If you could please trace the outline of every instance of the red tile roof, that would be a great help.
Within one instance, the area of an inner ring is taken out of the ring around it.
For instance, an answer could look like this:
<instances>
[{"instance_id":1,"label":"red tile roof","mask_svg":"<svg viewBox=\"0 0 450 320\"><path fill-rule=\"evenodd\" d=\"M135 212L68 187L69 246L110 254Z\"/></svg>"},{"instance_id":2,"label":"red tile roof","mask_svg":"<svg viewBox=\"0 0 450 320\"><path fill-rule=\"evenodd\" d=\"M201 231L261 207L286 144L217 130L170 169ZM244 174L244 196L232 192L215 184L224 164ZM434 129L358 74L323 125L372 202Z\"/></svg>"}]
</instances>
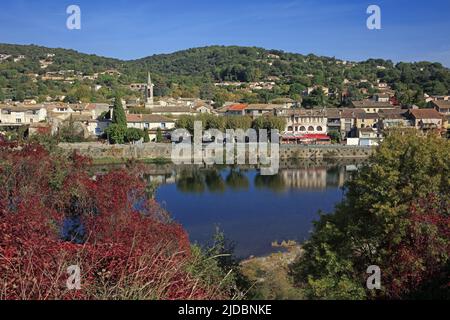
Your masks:
<instances>
[{"instance_id":1,"label":"red tile roof","mask_svg":"<svg viewBox=\"0 0 450 320\"><path fill-rule=\"evenodd\" d=\"M230 111L240 111L244 110L247 106L247 104L233 104L235 105L231 105L228 109Z\"/></svg>"}]
</instances>

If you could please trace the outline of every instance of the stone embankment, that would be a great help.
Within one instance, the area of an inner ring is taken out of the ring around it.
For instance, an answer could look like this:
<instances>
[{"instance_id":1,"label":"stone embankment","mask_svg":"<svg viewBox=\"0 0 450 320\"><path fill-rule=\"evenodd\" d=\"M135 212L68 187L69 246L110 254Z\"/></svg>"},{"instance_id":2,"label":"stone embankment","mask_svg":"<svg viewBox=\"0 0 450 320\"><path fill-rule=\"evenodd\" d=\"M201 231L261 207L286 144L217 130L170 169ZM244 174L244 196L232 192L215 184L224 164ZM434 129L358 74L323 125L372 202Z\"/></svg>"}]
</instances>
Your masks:
<instances>
[{"instance_id":1,"label":"stone embankment","mask_svg":"<svg viewBox=\"0 0 450 320\"><path fill-rule=\"evenodd\" d=\"M131 145L113 145L98 143L73 143L71 144L65 143L60 145L61 149L71 152L75 150L81 154L96 159L111 159L124 160L135 159L139 160L162 159L171 159L172 145L163 143L151 143ZM280 145L280 159L346 159L357 158L359 159L368 158L376 149L369 147L334 145Z\"/></svg>"}]
</instances>

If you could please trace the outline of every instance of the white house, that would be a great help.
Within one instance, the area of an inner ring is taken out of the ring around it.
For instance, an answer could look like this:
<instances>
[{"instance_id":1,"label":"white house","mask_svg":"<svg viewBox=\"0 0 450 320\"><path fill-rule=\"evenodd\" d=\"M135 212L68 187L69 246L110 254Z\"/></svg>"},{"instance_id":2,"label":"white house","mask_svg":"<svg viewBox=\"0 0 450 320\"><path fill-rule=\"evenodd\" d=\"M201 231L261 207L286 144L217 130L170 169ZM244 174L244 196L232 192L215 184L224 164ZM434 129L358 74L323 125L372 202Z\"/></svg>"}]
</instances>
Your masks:
<instances>
[{"instance_id":1,"label":"white house","mask_svg":"<svg viewBox=\"0 0 450 320\"><path fill-rule=\"evenodd\" d=\"M21 105L0 105L0 124L19 125L35 123L41 122L46 120L47 116L47 109L42 105L27 105L29 106Z\"/></svg>"},{"instance_id":2,"label":"white house","mask_svg":"<svg viewBox=\"0 0 450 320\"><path fill-rule=\"evenodd\" d=\"M167 132L175 128L175 120L164 116L152 114L127 114L127 128L135 128L143 130L147 129L149 133L149 137L151 141L157 140L156 139L157 130L160 129L162 133Z\"/></svg>"}]
</instances>

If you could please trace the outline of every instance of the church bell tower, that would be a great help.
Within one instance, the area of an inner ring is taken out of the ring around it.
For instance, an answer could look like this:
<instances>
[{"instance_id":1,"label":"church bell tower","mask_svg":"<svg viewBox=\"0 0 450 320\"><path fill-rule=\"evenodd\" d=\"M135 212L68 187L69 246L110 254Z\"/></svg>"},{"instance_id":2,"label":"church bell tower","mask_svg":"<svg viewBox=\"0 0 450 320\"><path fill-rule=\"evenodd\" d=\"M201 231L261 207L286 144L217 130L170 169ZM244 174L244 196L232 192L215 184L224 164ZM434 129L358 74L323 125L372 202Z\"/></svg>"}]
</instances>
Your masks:
<instances>
[{"instance_id":1,"label":"church bell tower","mask_svg":"<svg viewBox=\"0 0 450 320\"><path fill-rule=\"evenodd\" d=\"M145 108L152 108L154 105L154 95L153 93L154 85L152 82L150 72L148 72L148 78L147 83L145 87Z\"/></svg>"}]
</instances>

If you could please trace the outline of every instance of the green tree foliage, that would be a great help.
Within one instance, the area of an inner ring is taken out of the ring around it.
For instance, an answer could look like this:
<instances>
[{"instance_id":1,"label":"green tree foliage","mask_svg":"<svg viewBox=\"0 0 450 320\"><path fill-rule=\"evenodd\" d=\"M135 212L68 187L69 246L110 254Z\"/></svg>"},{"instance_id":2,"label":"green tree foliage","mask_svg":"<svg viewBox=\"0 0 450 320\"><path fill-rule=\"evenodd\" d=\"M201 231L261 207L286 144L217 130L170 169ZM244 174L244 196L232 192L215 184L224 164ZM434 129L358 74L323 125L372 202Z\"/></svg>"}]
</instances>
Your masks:
<instances>
[{"instance_id":1,"label":"green tree foliage","mask_svg":"<svg viewBox=\"0 0 450 320\"><path fill-rule=\"evenodd\" d=\"M232 129L236 130L237 129L241 129L245 131L251 128L252 127L252 123L253 121L251 117L247 116L225 116L224 120L225 122L225 128L228 129Z\"/></svg>"},{"instance_id":2,"label":"green tree foliage","mask_svg":"<svg viewBox=\"0 0 450 320\"><path fill-rule=\"evenodd\" d=\"M421 297L434 298L449 298L448 283L450 260L449 218L450 214L450 166L448 160L450 156L450 142L434 135L424 136L404 132L392 134L386 138L368 164L357 173L346 185L346 197L331 215L322 215L316 225L311 238L304 246L304 252L291 267L296 284L303 289L309 298L324 299L395 298ZM382 289L377 291L367 290L365 284L367 275L366 270L369 265L378 265L382 271Z\"/></svg>"},{"instance_id":3,"label":"green tree foliage","mask_svg":"<svg viewBox=\"0 0 450 320\"><path fill-rule=\"evenodd\" d=\"M321 106L322 107L327 105L328 99L324 92L321 88L317 88L312 91L308 96L304 98L302 103L304 107L309 108L317 106Z\"/></svg>"},{"instance_id":4,"label":"green tree foliage","mask_svg":"<svg viewBox=\"0 0 450 320\"><path fill-rule=\"evenodd\" d=\"M122 105L121 98L117 95L114 101L113 110L112 122L118 125L125 126L126 128L127 124L126 115Z\"/></svg>"},{"instance_id":5,"label":"green tree foliage","mask_svg":"<svg viewBox=\"0 0 450 320\"><path fill-rule=\"evenodd\" d=\"M150 140L149 133L147 128L145 128L144 131L143 138L144 138L143 142L146 143L150 142Z\"/></svg>"},{"instance_id":6,"label":"green tree foliage","mask_svg":"<svg viewBox=\"0 0 450 320\"><path fill-rule=\"evenodd\" d=\"M240 116L236 115L232 116L219 117L209 114L195 115L197 116L185 115L181 116L176 122L176 127L186 129L192 134L194 131L194 121L201 121L203 130L213 129L217 129L223 132L225 129L241 129L245 131L248 129L253 128L257 130L262 129L266 129L270 132L271 129L276 129L280 132L284 131L286 126L286 119L274 116L265 116L259 117L254 120L248 116Z\"/></svg>"},{"instance_id":7,"label":"green tree foliage","mask_svg":"<svg viewBox=\"0 0 450 320\"><path fill-rule=\"evenodd\" d=\"M20 88L18 89L17 89L15 94L14 97L14 101L21 102L23 102L25 98L25 94L23 90Z\"/></svg>"},{"instance_id":8,"label":"green tree foliage","mask_svg":"<svg viewBox=\"0 0 450 320\"><path fill-rule=\"evenodd\" d=\"M194 129L194 126L195 116L185 115L183 115L179 117L176 122L176 128L182 129L186 129L187 130L191 133L193 133Z\"/></svg>"},{"instance_id":9,"label":"green tree foliage","mask_svg":"<svg viewBox=\"0 0 450 320\"><path fill-rule=\"evenodd\" d=\"M156 136L156 142L161 143L163 140L163 135L161 130L158 126Z\"/></svg>"},{"instance_id":10,"label":"green tree foliage","mask_svg":"<svg viewBox=\"0 0 450 320\"><path fill-rule=\"evenodd\" d=\"M289 89L289 97L297 101L301 101L301 97L303 92L306 88L305 86L299 83L295 83L291 85Z\"/></svg>"},{"instance_id":11,"label":"green tree foliage","mask_svg":"<svg viewBox=\"0 0 450 320\"><path fill-rule=\"evenodd\" d=\"M125 136L125 142L133 142L138 141L142 139L144 139L144 131L140 129L136 128L127 128Z\"/></svg>"},{"instance_id":12,"label":"green tree foliage","mask_svg":"<svg viewBox=\"0 0 450 320\"><path fill-rule=\"evenodd\" d=\"M273 129L275 129L279 131L279 132L283 132L285 130L286 126L286 120L283 118L278 117L274 116L264 116L256 118L253 122L253 128L257 130L264 129L268 130L269 132Z\"/></svg>"},{"instance_id":13,"label":"green tree foliage","mask_svg":"<svg viewBox=\"0 0 450 320\"><path fill-rule=\"evenodd\" d=\"M328 137L329 135L333 143L340 143L341 141L341 134L337 131L329 131L328 133Z\"/></svg>"},{"instance_id":14,"label":"green tree foliage","mask_svg":"<svg viewBox=\"0 0 450 320\"><path fill-rule=\"evenodd\" d=\"M0 63L0 88L12 89L8 97L17 98L17 92L22 91L25 97L69 96L68 99L86 102L108 102L118 92L125 97L141 97L140 93L127 89L127 85L133 82L142 82L146 80L147 70L151 70L155 86L155 95L160 96L213 98L219 108L225 101L236 100L251 103L267 102L275 98L288 97L298 100L300 88L321 85L343 93L348 85L342 84L345 78L357 89L360 80L365 79L375 85L378 79L393 86L400 84L405 85L406 89L416 91L420 88L426 93L434 95L448 94L450 86L450 70L438 63L422 62L393 64L390 60L373 59L349 65L333 58L289 53L253 47L223 46L215 46L185 50L170 54L158 55L130 61L123 61L83 54L70 50L45 48L43 47L0 44L0 52L16 56L22 54L26 56L24 60L14 63L12 59ZM39 77L43 76L46 72L57 72L65 70L75 70L79 73L74 83L52 80L41 81ZM279 77L273 90L252 90L248 92L248 82L259 81L268 81L270 77ZM214 82L239 81L243 85L235 87L215 87ZM40 68L40 59L54 62L44 70ZM307 103L312 105L323 104L319 95ZM109 69L115 69L121 73L116 75L100 74ZM90 80L82 76L91 76L99 72L99 78ZM98 92L91 89L97 84L103 86ZM38 74L38 83L30 74ZM56 55L51 59L47 57L48 52ZM338 101L325 101L325 103L338 104Z\"/></svg>"},{"instance_id":15,"label":"green tree foliage","mask_svg":"<svg viewBox=\"0 0 450 320\"><path fill-rule=\"evenodd\" d=\"M119 124L113 123L105 130L105 132L111 144L121 144L125 143L125 139L127 132L127 127Z\"/></svg>"}]
</instances>

